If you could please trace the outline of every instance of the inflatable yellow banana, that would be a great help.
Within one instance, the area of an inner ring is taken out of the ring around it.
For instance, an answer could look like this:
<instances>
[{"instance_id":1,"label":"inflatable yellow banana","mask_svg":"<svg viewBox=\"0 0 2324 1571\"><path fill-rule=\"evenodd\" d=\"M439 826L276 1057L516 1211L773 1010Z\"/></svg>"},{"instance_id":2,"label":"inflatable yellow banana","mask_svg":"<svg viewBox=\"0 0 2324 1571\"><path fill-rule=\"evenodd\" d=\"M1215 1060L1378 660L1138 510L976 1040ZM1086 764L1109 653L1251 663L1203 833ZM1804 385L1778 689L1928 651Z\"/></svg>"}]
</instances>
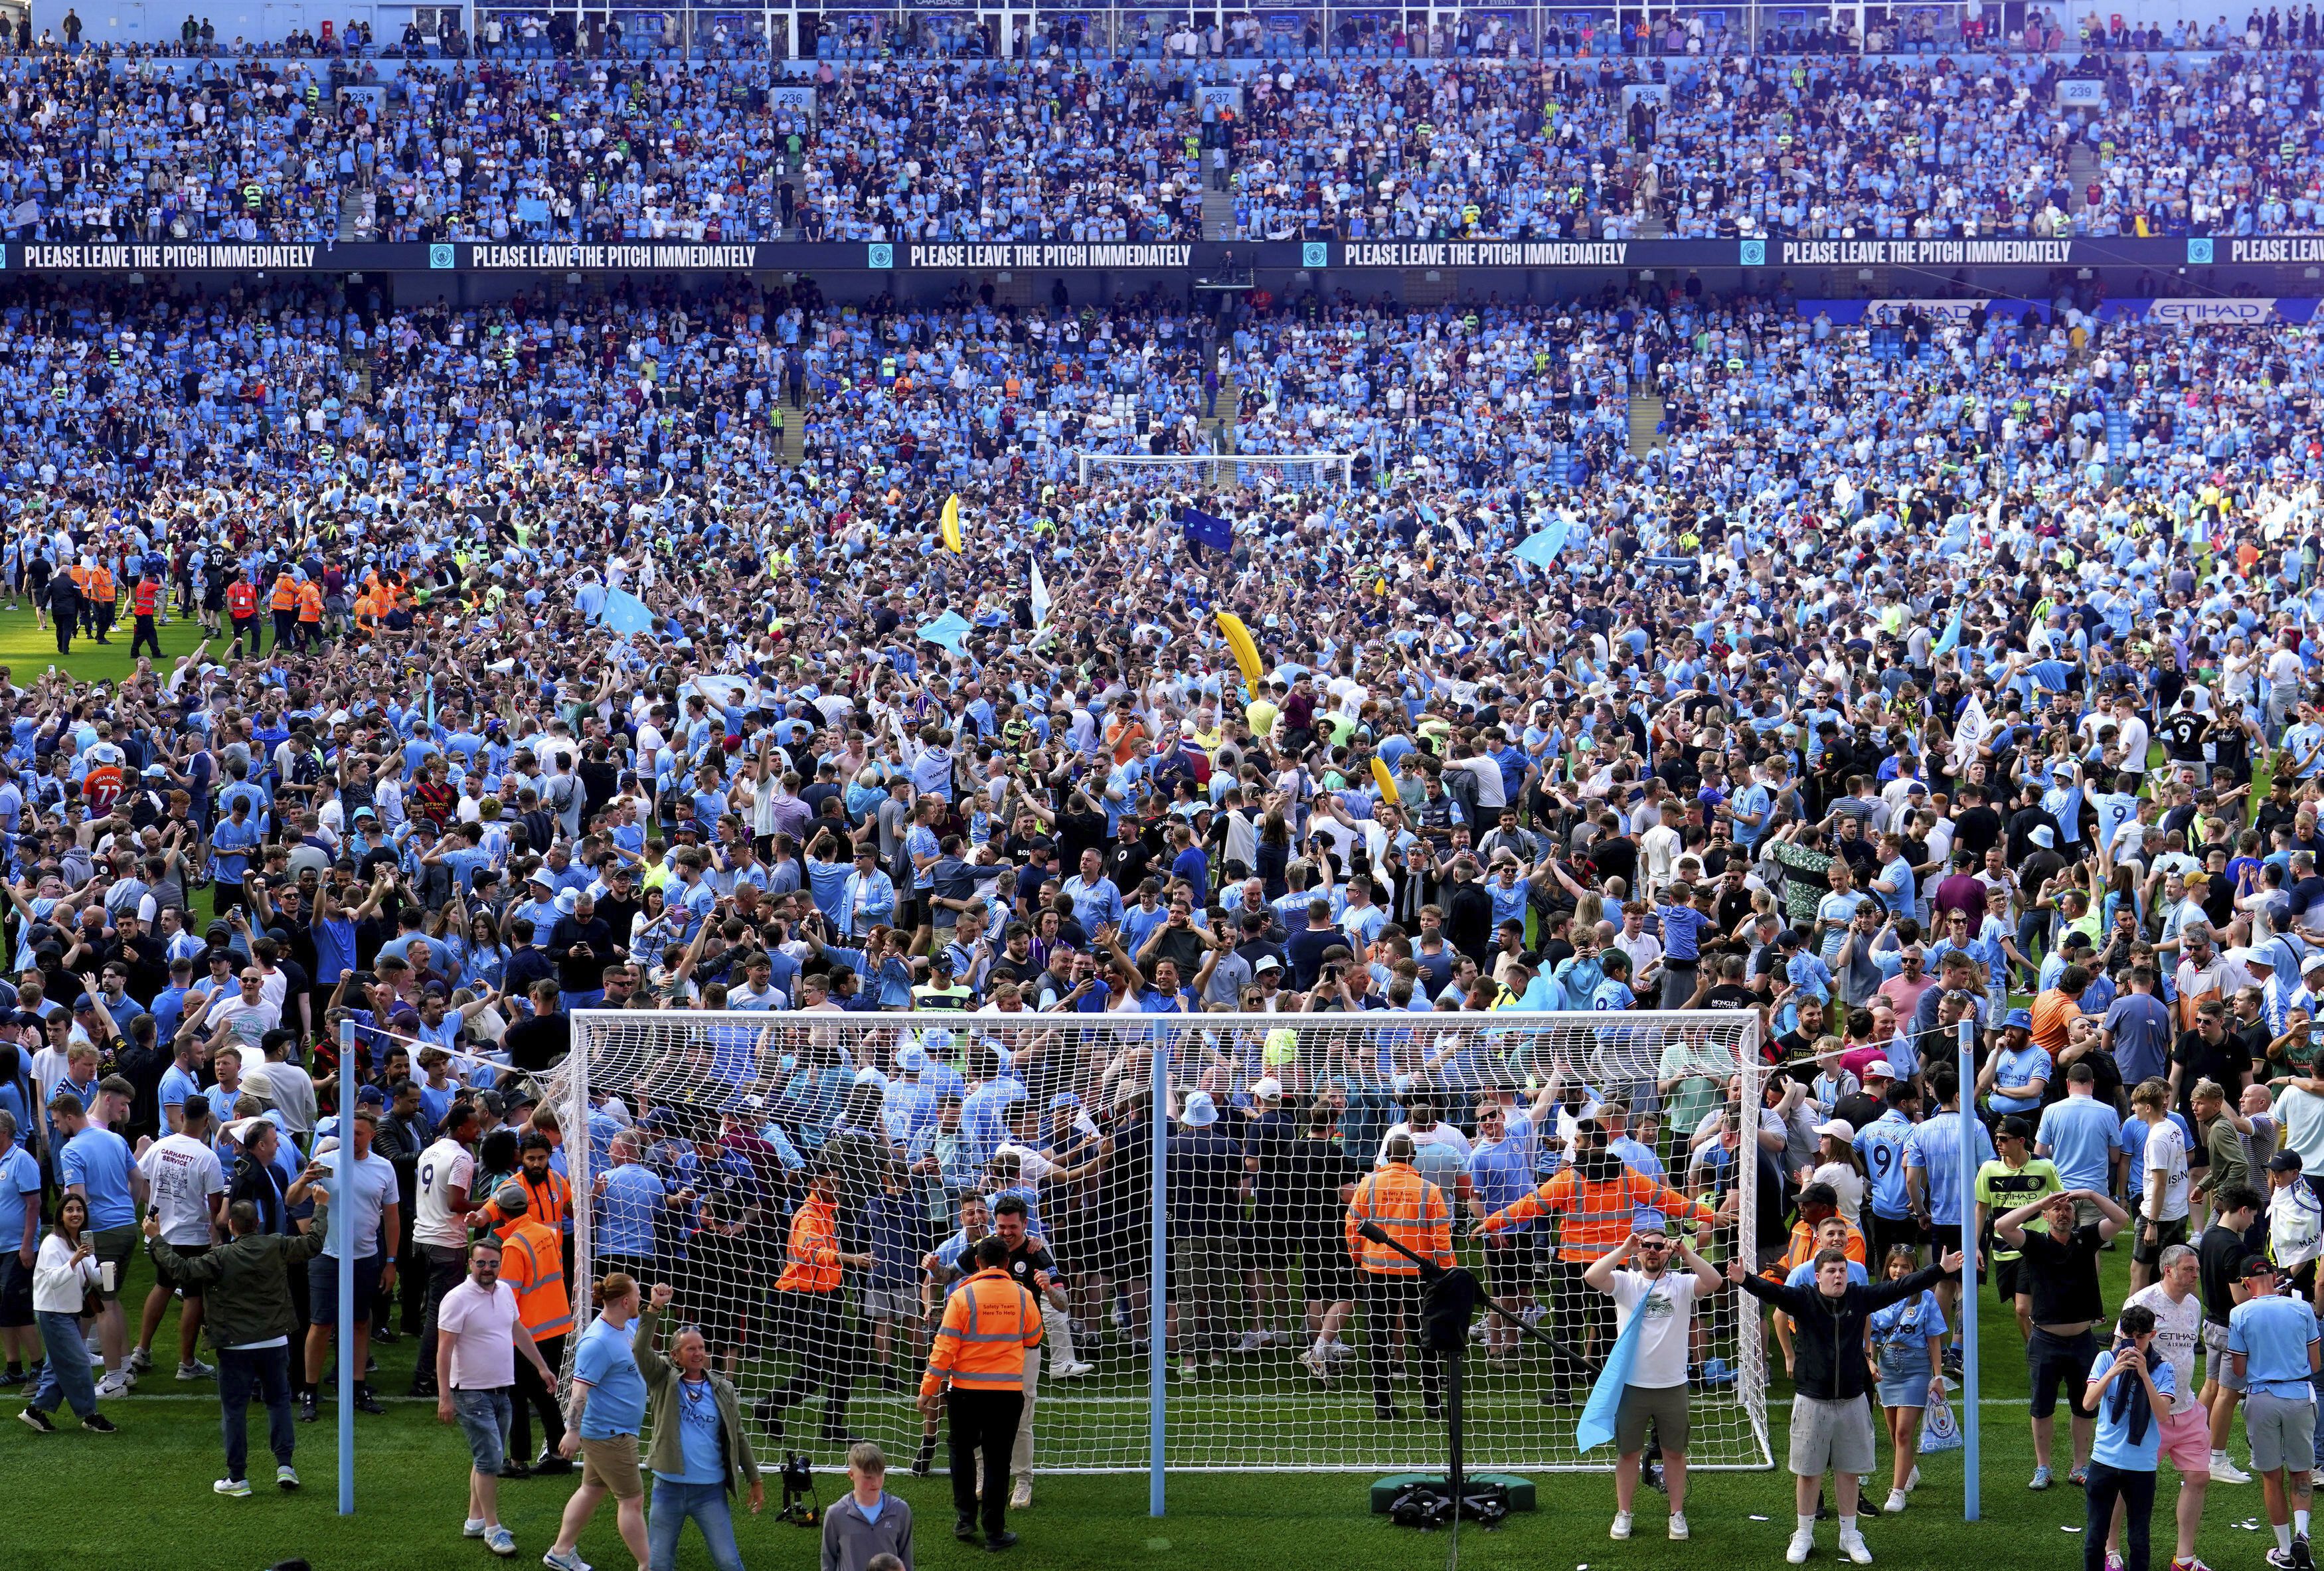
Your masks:
<instances>
[{"instance_id":1,"label":"inflatable yellow banana","mask_svg":"<svg viewBox=\"0 0 2324 1571\"><path fill-rule=\"evenodd\" d=\"M1260 659L1254 642L1245 624L1233 614L1221 610L1217 615L1218 624L1228 645L1235 657L1246 684L1256 685L1262 673Z\"/></svg>"}]
</instances>

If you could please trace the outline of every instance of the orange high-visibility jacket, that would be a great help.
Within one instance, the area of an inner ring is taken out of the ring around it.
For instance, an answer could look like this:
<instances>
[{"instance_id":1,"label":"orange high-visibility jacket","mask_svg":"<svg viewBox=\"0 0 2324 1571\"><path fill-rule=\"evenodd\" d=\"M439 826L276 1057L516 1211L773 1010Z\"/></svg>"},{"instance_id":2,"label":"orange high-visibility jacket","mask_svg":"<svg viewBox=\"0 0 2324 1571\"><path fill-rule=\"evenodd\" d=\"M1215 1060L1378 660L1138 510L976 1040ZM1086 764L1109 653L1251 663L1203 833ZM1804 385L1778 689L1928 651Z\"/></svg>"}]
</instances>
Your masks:
<instances>
[{"instance_id":1,"label":"orange high-visibility jacket","mask_svg":"<svg viewBox=\"0 0 2324 1571\"><path fill-rule=\"evenodd\" d=\"M1813 1260L1819 1251L1815 1239L1817 1229L1803 1221L1794 1223L1784 1253L1776 1264L1760 1274L1765 1280L1784 1282L1798 1266ZM1866 1242L1860 1230L1851 1224L1844 1252L1852 1262L1868 1267Z\"/></svg>"},{"instance_id":2,"label":"orange high-visibility jacket","mask_svg":"<svg viewBox=\"0 0 2324 1571\"><path fill-rule=\"evenodd\" d=\"M501 1280L508 1284L517 1298L521 1320L536 1343L570 1333L575 1324L562 1264L561 1242L558 1233L534 1221L521 1219L510 1226L503 1242Z\"/></svg>"},{"instance_id":3,"label":"orange high-visibility jacket","mask_svg":"<svg viewBox=\"0 0 2324 1571\"><path fill-rule=\"evenodd\" d=\"M319 623L323 615L324 596L318 585L310 581L300 587L298 596L299 619L304 623Z\"/></svg>"},{"instance_id":4,"label":"orange high-visibility jacket","mask_svg":"<svg viewBox=\"0 0 2324 1571\"><path fill-rule=\"evenodd\" d=\"M1005 1268L994 1267L972 1275L950 1294L920 1387L921 1395L935 1394L945 1382L964 1391L1014 1391L1021 1389L1025 1354L1038 1345L1043 1333L1043 1321L1031 1292L1014 1280Z\"/></svg>"},{"instance_id":5,"label":"orange high-visibility jacket","mask_svg":"<svg viewBox=\"0 0 2324 1571\"><path fill-rule=\"evenodd\" d=\"M142 617L150 617L158 615L161 597L161 587L157 581L148 578L140 580L134 590L133 600L134 615Z\"/></svg>"},{"instance_id":6,"label":"orange high-visibility jacket","mask_svg":"<svg viewBox=\"0 0 2324 1571\"><path fill-rule=\"evenodd\" d=\"M540 1181L536 1182L521 1169L507 1181L520 1184L528 1193L528 1208L521 1220L531 1220L561 1235L570 1206L570 1182L552 1169L545 1171ZM479 1209L497 1235L506 1240L516 1224L506 1219L495 1199L488 1201Z\"/></svg>"},{"instance_id":7,"label":"orange high-visibility jacket","mask_svg":"<svg viewBox=\"0 0 2324 1571\"><path fill-rule=\"evenodd\" d=\"M823 1294L838 1291L843 1271L839 1261L834 1206L812 1195L796 1212L788 1236L785 1267L776 1284L778 1289Z\"/></svg>"},{"instance_id":8,"label":"orange high-visibility jacket","mask_svg":"<svg viewBox=\"0 0 2324 1571\"><path fill-rule=\"evenodd\" d=\"M1713 1212L1668 1187L1626 1169L1615 1177L1602 1181L1585 1178L1571 1166L1553 1176L1534 1193L1486 1217L1481 1226L1487 1233L1555 1213L1564 1217L1557 1250L1561 1261L1592 1262L1630 1236L1635 1211L1647 1206L1673 1216L1692 1215L1701 1225L1711 1223Z\"/></svg>"},{"instance_id":9,"label":"orange high-visibility jacket","mask_svg":"<svg viewBox=\"0 0 2324 1571\"><path fill-rule=\"evenodd\" d=\"M230 615L236 620L245 619L255 615L258 605L258 596L254 587L244 581L237 580L227 587L226 594L226 604Z\"/></svg>"},{"instance_id":10,"label":"orange high-visibility jacket","mask_svg":"<svg viewBox=\"0 0 2324 1571\"><path fill-rule=\"evenodd\" d=\"M288 573L279 575L272 588L271 598L271 607L275 613L291 611L297 604L298 594L295 580Z\"/></svg>"},{"instance_id":11,"label":"orange high-visibility jacket","mask_svg":"<svg viewBox=\"0 0 2324 1571\"><path fill-rule=\"evenodd\" d=\"M1399 1252L1363 1238L1359 1228L1364 1222L1375 1222L1388 1234L1433 1263L1449 1269L1455 1263L1452 1247L1450 1207L1440 1187L1416 1172L1410 1165L1397 1161L1367 1175L1355 1187L1345 1217L1344 1230L1349 1253L1362 1270L1379 1275L1417 1276L1419 1268Z\"/></svg>"}]
</instances>

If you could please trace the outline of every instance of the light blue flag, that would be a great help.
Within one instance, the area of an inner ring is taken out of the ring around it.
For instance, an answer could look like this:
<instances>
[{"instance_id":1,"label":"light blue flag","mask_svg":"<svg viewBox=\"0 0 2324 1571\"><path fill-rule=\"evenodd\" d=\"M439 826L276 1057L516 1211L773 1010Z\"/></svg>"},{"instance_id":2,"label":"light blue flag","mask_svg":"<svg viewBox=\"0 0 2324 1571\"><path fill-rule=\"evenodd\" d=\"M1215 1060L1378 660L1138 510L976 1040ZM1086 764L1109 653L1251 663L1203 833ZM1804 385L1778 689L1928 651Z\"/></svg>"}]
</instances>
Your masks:
<instances>
[{"instance_id":1,"label":"light blue flag","mask_svg":"<svg viewBox=\"0 0 2324 1571\"><path fill-rule=\"evenodd\" d=\"M635 596L625 591L614 590L606 596L602 616L602 624L614 633L624 635L652 633L655 624L654 615L647 605Z\"/></svg>"},{"instance_id":2,"label":"light blue flag","mask_svg":"<svg viewBox=\"0 0 2324 1571\"><path fill-rule=\"evenodd\" d=\"M1932 658L1952 652L1960 643L1963 630L1962 625L1963 600L1956 599L1948 625L1932 650Z\"/></svg>"},{"instance_id":3,"label":"light blue flag","mask_svg":"<svg viewBox=\"0 0 2324 1571\"><path fill-rule=\"evenodd\" d=\"M1554 567L1562 554L1569 531L1569 526L1565 521L1558 520L1519 543L1512 553L1517 559L1543 569Z\"/></svg>"},{"instance_id":4,"label":"light blue flag","mask_svg":"<svg viewBox=\"0 0 2324 1571\"><path fill-rule=\"evenodd\" d=\"M943 648L948 652L957 655L962 652L965 637L973 629L969 623L954 612L948 610L934 621L919 627L918 636Z\"/></svg>"},{"instance_id":5,"label":"light blue flag","mask_svg":"<svg viewBox=\"0 0 2324 1571\"><path fill-rule=\"evenodd\" d=\"M1584 1454L1614 1439L1620 1401L1633 1372L1646 1316L1642 1303L1612 1346L1582 1413L1577 1427L1578 1449Z\"/></svg>"},{"instance_id":6,"label":"light blue flag","mask_svg":"<svg viewBox=\"0 0 2324 1571\"><path fill-rule=\"evenodd\" d=\"M520 222L530 224L547 222L549 217L549 204L543 199L537 198L520 198L515 204L516 217Z\"/></svg>"}]
</instances>

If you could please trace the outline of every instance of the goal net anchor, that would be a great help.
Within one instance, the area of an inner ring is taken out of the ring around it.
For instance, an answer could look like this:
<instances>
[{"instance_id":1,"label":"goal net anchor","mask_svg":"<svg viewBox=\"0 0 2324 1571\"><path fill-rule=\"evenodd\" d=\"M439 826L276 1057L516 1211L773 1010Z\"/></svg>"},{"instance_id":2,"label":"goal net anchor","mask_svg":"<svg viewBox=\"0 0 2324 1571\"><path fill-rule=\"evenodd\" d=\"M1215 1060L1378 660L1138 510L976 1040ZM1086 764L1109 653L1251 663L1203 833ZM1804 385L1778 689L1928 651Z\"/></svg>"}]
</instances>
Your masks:
<instances>
[{"instance_id":1,"label":"goal net anchor","mask_svg":"<svg viewBox=\"0 0 2324 1571\"><path fill-rule=\"evenodd\" d=\"M1473 1501L1463 1459L1465 1354L1472 1323L1480 1306L1551 1349L1582 1356L1484 1291L1475 1275L1464 1268L1444 1269L1392 1236L1375 1220L1360 1223L1358 1234L1372 1244L1387 1247L1414 1263L1425 1286L1421 1312L1425 1345L1444 1362L1444 1414L1448 1437L1448 1469L1443 1479L1443 1506L1413 1507L1413 1491L1425 1491L1437 1480L1403 1475L1373 1485L1375 1500L1383 1485L1399 1492L1389 1510L1400 1521L1413 1516L1413 1525L1432 1526L1440 1508L1456 1538L1464 1514L1484 1513L1484 1526L1493 1526L1511 1510L1532 1510L1532 1492L1526 1491L1524 1506L1516 1505L1507 1481L1483 1476L1474 1480L1483 1490Z\"/></svg>"}]
</instances>

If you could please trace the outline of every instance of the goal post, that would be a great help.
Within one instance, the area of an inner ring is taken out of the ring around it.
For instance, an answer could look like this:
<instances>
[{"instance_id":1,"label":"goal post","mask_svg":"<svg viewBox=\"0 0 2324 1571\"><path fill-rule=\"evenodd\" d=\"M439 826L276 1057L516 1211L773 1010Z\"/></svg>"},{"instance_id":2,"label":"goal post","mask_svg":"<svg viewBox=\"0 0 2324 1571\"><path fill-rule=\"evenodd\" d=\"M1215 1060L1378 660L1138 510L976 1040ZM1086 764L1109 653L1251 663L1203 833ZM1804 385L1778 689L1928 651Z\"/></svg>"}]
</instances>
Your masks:
<instances>
[{"instance_id":1,"label":"goal post","mask_svg":"<svg viewBox=\"0 0 2324 1571\"><path fill-rule=\"evenodd\" d=\"M1472 1469L1604 1471L1611 1453L1579 1449L1575 1426L1616 1326L1611 1301L1582 1283L1582 1270L1637 1218L1590 1209L1591 1185L1568 1179L1566 1208L1489 1235L1476 1216L1503 1209L1572 1160L1605 1178L1609 1159L1666 1181L1651 1197L1715 1264L1761 1259L1755 1111L1695 1145L1695 1132L1732 1104L1757 1110L1766 1076L1751 1012L1430 1012L1391 1011L1314 1014L769 1013L659 1011L576 1011L573 1052L550 1079L575 1195L576 1294L612 1267L678 1289L672 1323L700 1326L769 1449L806 1448L819 1467L841 1466L850 1436L944 1471L945 1445L912 1403L966 1233L1022 1227L1039 1244L1045 1341L1029 1391L1030 1471L1149 1474L1198 1471L1396 1471L1443 1465L1445 1430L1427 1419L1434 1386L1410 1308L1376 1298L1347 1252L1343 1192L1373 1169L1392 1130L1414 1138L1416 1171L1442 1190L1457 1259L1555 1345L1481 1316L1466 1362L1464 1435ZM1689 1354L1693 1468L1771 1466L1758 1315L1729 1290L1701 1306ZM841 1252L872 1259L825 1295L778 1290L789 1215L821 1171L836 1206ZM1623 1143L1598 1150L1610 1105L1628 1104Z\"/></svg>"},{"instance_id":2,"label":"goal post","mask_svg":"<svg viewBox=\"0 0 2324 1571\"><path fill-rule=\"evenodd\" d=\"M1346 454L1143 455L1083 451L1076 454L1077 482L1086 487L1093 478L1205 492L1242 489L1279 489L1309 490L1349 487L1353 482L1354 457Z\"/></svg>"}]
</instances>

